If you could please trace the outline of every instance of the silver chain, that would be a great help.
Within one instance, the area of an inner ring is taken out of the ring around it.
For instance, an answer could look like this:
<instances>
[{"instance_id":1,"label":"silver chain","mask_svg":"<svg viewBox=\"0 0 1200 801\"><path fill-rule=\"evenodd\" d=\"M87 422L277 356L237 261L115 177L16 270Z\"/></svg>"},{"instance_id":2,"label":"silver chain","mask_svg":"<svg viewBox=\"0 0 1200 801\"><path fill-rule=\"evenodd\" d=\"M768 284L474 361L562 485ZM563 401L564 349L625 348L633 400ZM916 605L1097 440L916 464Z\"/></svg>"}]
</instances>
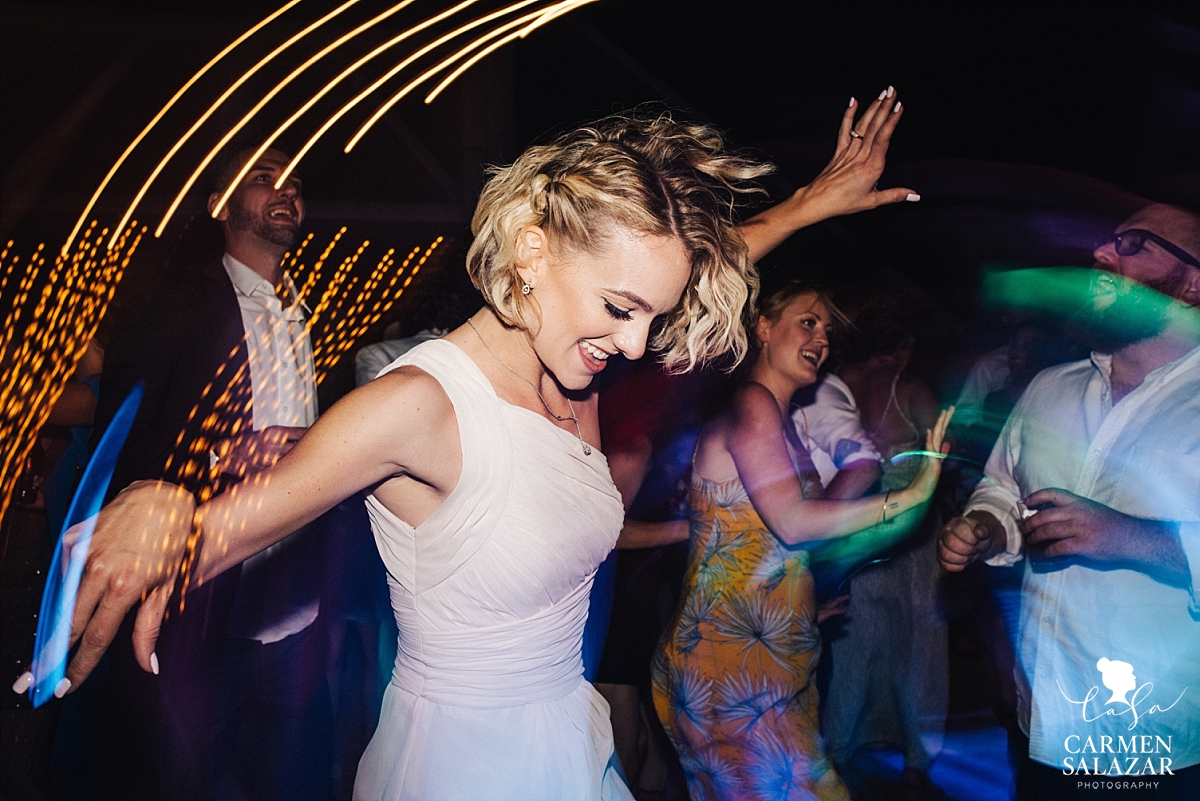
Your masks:
<instances>
[{"instance_id":1,"label":"silver chain","mask_svg":"<svg viewBox=\"0 0 1200 801\"><path fill-rule=\"evenodd\" d=\"M553 412L542 394L535 384L516 371L494 352L469 318L467 322L491 356L502 366L515 376L530 386L538 396L548 414L559 422L569 419L573 422L585 456L592 454L592 447L582 439L581 428L576 414L571 399L565 396L571 413L567 416L560 416Z\"/></svg>"}]
</instances>

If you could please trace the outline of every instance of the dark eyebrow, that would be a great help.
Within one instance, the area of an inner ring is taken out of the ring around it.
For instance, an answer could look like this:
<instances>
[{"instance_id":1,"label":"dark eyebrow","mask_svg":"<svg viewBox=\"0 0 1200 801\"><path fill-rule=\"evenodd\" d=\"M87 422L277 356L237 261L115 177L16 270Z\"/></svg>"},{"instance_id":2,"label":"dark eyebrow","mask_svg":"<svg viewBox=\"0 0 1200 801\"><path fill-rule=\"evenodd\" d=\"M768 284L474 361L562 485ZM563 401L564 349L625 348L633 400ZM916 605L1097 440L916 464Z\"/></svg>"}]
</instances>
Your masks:
<instances>
[{"instance_id":1,"label":"dark eyebrow","mask_svg":"<svg viewBox=\"0 0 1200 801\"><path fill-rule=\"evenodd\" d=\"M282 173L284 167L278 164L270 162L258 162L247 171L247 175L257 172L267 172ZM294 171L288 175L289 179L300 180L300 175Z\"/></svg>"},{"instance_id":2,"label":"dark eyebrow","mask_svg":"<svg viewBox=\"0 0 1200 801\"><path fill-rule=\"evenodd\" d=\"M612 293L626 299L640 308L647 313L653 312L650 304L636 294L622 290L606 290Z\"/></svg>"}]
</instances>

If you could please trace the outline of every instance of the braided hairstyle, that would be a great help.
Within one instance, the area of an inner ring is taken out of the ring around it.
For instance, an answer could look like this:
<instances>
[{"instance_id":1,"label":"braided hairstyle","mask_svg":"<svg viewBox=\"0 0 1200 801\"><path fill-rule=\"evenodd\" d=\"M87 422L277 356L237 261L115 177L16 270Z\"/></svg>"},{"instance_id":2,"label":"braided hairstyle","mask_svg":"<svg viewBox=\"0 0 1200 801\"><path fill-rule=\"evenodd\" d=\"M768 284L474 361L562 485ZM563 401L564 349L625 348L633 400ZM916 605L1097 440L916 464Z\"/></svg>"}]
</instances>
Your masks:
<instances>
[{"instance_id":1,"label":"braided hairstyle","mask_svg":"<svg viewBox=\"0 0 1200 801\"><path fill-rule=\"evenodd\" d=\"M774 168L726 152L722 136L712 127L675 121L668 113L633 112L613 115L559 136L549 144L530 147L512 165L492 168L472 220L474 240L467 254L467 271L488 304L505 324L529 331L538 325L536 305L521 291L514 251L520 231L533 224L545 230L556 248L593 253L601 249L613 230L678 238L688 255L692 274L679 304L654 330L649 343L670 373L685 372L730 353L733 368L749 348L746 330L759 286L758 275L731 215L741 197L762 190L748 183Z\"/></svg>"}]
</instances>

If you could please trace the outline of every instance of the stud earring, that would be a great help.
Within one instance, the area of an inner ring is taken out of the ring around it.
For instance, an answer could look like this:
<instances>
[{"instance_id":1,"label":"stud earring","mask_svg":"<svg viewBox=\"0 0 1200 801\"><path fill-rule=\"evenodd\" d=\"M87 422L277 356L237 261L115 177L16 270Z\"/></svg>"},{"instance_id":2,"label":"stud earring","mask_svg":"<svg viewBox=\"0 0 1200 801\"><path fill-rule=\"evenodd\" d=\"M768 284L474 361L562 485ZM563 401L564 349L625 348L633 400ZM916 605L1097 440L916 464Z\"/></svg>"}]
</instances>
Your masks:
<instances>
[{"instance_id":1,"label":"stud earring","mask_svg":"<svg viewBox=\"0 0 1200 801\"><path fill-rule=\"evenodd\" d=\"M521 293L526 296L530 294L533 288L527 283L523 283L521 289Z\"/></svg>"}]
</instances>

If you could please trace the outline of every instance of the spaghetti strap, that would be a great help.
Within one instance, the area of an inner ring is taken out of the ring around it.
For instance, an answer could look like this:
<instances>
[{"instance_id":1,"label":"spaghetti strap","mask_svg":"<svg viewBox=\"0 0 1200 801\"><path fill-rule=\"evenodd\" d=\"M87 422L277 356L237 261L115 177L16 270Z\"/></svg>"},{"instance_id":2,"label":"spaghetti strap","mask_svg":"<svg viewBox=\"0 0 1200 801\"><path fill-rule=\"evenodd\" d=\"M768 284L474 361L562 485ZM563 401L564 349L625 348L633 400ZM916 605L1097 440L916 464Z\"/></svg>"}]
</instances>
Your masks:
<instances>
[{"instance_id":1,"label":"spaghetti strap","mask_svg":"<svg viewBox=\"0 0 1200 801\"><path fill-rule=\"evenodd\" d=\"M900 373L897 373L893 378L890 391L889 399L884 411L871 434L873 440L880 433L886 420L888 413L894 406L900 417L910 429L915 440L920 440L920 431L910 418L906 415L898 401L896 390Z\"/></svg>"}]
</instances>

